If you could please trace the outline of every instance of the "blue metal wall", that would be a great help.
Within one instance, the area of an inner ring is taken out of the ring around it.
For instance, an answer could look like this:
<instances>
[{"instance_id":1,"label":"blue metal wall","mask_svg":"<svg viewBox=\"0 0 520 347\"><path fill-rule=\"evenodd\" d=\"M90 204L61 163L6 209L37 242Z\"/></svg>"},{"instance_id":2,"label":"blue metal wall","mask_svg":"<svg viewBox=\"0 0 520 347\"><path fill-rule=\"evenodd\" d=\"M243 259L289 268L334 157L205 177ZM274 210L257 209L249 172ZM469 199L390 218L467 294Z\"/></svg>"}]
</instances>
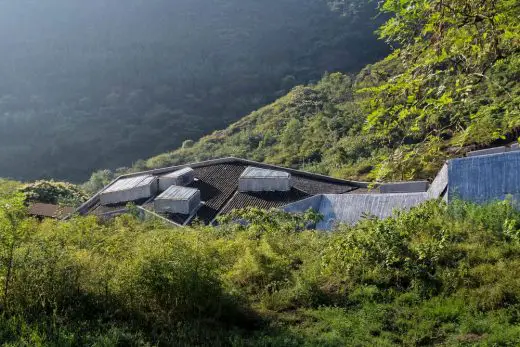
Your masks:
<instances>
[{"instance_id":1,"label":"blue metal wall","mask_svg":"<svg viewBox=\"0 0 520 347\"><path fill-rule=\"evenodd\" d=\"M455 159L448 162L448 174L449 178L448 191L448 201L458 198L478 203L484 203L496 200L503 200L509 195L513 197L516 202L520 201L520 151L514 151L505 153Z\"/></svg>"},{"instance_id":2,"label":"blue metal wall","mask_svg":"<svg viewBox=\"0 0 520 347\"><path fill-rule=\"evenodd\" d=\"M379 218L386 218L391 216L394 210L398 209L407 210L427 200L440 198L447 189L446 197L449 201L457 198L478 203L484 203L496 200L503 200L510 195L520 207L520 151L513 151L504 153L470 157L451 160L442 168L428 191L423 193L375 194L329 194L316 196L287 205L283 209L288 212L303 212L311 208L323 215L324 220L317 225L317 229L328 230L333 229L335 224L340 223L354 224L367 215L375 216Z\"/></svg>"},{"instance_id":3,"label":"blue metal wall","mask_svg":"<svg viewBox=\"0 0 520 347\"><path fill-rule=\"evenodd\" d=\"M284 206L283 210L287 212L298 213L304 212L311 208L320 213L324 219L316 227L321 230L332 230L336 224L341 223L355 224L366 216L374 216L380 218L386 218L392 216L394 210L406 210L418 205L428 199L428 193L424 192L422 193L400 193L378 194L333 194L319 195Z\"/></svg>"}]
</instances>

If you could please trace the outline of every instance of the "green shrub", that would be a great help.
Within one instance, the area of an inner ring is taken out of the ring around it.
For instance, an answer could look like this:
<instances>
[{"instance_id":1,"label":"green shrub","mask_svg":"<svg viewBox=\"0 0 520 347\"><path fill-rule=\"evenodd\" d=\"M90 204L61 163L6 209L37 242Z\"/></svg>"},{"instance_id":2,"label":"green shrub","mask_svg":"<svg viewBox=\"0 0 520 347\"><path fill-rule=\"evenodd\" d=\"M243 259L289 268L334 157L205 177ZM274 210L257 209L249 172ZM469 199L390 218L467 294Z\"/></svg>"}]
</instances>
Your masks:
<instances>
[{"instance_id":1,"label":"green shrub","mask_svg":"<svg viewBox=\"0 0 520 347\"><path fill-rule=\"evenodd\" d=\"M0 291L0 339L8 345L225 345L248 346L429 345L515 345L520 343L520 282L514 274L520 271L520 244L516 238L518 214L508 201L479 206L458 201L450 205L430 202L386 220L367 219L355 226L343 226L333 233L306 230L311 215L293 216L282 213L256 210L238 211L234 218L222 219L219 227L172 228L153 222L142 222L128 214L103 223L92 217L79 217L66 221L38 221L27 217L22 195L0 199L0 276L4 290ZM247 217L248 223L235 223L236 216Z\"/></svg>"},{"instance_id":2,"label":"green shrub","mask_svg":"<svg viewBox=\"0 0 520 347\"><path fill-rule=\"evenodd\" d=\"M60 204L76 206L82 203L88 199L87 194L82 189L75 185L66 182L44 181L39 181L22 186L19 190L25 194L29 202L36 202L52 204Z\"/></svg>"}]
</instances>

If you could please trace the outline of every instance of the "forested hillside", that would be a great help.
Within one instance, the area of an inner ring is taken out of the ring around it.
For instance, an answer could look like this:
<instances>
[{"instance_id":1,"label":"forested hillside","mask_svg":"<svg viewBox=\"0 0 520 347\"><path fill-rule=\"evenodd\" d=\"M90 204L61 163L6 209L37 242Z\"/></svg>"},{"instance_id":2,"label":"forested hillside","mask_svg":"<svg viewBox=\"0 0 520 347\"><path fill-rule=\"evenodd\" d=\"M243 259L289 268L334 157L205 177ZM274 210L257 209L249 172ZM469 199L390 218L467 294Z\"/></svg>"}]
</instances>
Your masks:
<instances>
[{"instance_id":1,"label":"forested hillside","mask_svg":"<svg viewBox=\"0 0 520 347\"><path fill-rule=\"evenodd\" d=\"M431 177L448 157L461 154L467 149L516 140L520 134L520 8L515 0L486 1L395 1L387 0L380 9L393 17L379 29L380 38L396 48L382 61L367 66L357 75L327 74L316 84L296 87L288 94L270 105L252 113L224 130L216 132L194 143L186 142L181 149L155 157L135 167L139 169L232 155L350 178L379 179L406 179Z\"/></svg>"},{"instance_id":2,"label":"forested hillside","mask_svg":"<svg viewBox=\"0 0 520 347\"><path fill-rule=\"evenodd\" d=\"M324 71L357 71L368 62L374 62L387 52L387 47L372 34L377 27L375 3L314 0L171 0L83 1L57 0L35 1L0 1L0 150L0 176L27 180L48 177L78 181L86 180L94 169L129 166L138 159L149 157L180 146L185 139L194 139L230 124L249 112L273 101L296 85L319 79Z\"/></svg>"}]
</instances>

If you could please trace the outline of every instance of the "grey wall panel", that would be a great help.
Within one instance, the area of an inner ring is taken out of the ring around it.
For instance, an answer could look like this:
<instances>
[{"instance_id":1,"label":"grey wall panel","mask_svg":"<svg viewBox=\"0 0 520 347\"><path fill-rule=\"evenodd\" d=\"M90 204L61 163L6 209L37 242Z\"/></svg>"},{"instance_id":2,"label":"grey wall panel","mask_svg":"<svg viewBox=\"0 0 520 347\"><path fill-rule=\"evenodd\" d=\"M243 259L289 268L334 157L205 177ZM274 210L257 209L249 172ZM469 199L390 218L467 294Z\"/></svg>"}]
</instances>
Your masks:
<instances>
[{"instance_id":1,"label":"grey wall panel","mask_svg":"<svg viewBox=\"0 0 520 347\"><path fill-rule=\"evenodd\" d=\"M239 192L258 192L281 191L289 191L291 188L290 177L278 177L274 178L239 178Z\"/></svg>"},{"instance_id":2,"label":"grey wall panel","mask_svg":"<svg viewBox=\"0 0 520 347\"><path fill-rule=\"evenodd\" d=\"M502 153L506 152L506 147L504 146L500 146L502 147L496 147L485 149L469 152L467 155L467 157L471 157L487 155L494 154Z\"/></svg>"},{"instance_id":3,"label":"grey wall panel","mask_svg":"<svg viewBox=\"0 0 520 347\"><path fill-rule=\"evenodd\" d=\"M195 177L195 172L193 169L188 167L159 177L159 191L166 191L169 187L174 186L186 186L192 183Z\"/></svg>"},{"instance_id":4,"label":"grey wall panel","mask_svg":"<svg viewBox=\"0 0 520 347\"><path fill-rule=\"evenodd\" d=\"M182 200L176 199L178 200L158 199L154 200L154 211L161 213L167 212L169 213L189 215L200 205L201 201L200 196L200 192L197 192L196 194L187 199Z\"/></svg>"},{"instance_id":5,"label":"grey wall panel","mask_svg":"<svg viewBox=\"0 0 520 347\"><path fill-rule=\"evenodd\" d=\"M425 192L429 189L429 181L412 181L410 182L395 182L382 184L379 189L381 193L404 193Z\"/></svg>"},{"instance_id":6,"label":"grey wall panel","mask_svg":"<svg viewBox=\"0 0 520 347\"><path fill-rule=\"evenodd\" d=\"M392 193L388 194L360 194L344 195L328 194L323 196L319 212L324 216L324 220L317 225L317 228L323 230L331 230L337 222L355 224L365 216L374 216L380 218L386 218L392 216L394 210L406 210L418 205L428 199L428 193Z\"/></svg>"},{"instance_id":7,"label":"grey wall panel","mask_svg":"<svg viewBox=\"0 0 520 347\"><path fill-rule=\"evenodd\" d=\"M289 191L291 188L291 175L288 173L283 171L271 170L260 168L250 166L246 168L239 178L239 185L238 190L241 192L252 192L275 191Z\"/></svg>"},{"instance_id":8,"label":"grey wall panel","mask_svg":"<svg viewBox=\"0 0 520 347\"><path fill-rule=\"evenodd\" d=\"M503 200L509 195L517 198L520 197L520 151L514 151L500 154L456 159L450 161L448 165L449 178L448 201L458 198L478 203L485 203L494 200Z\"/></svg>"},{"instance_id":9,"label":"grey wall panel","mask_svg":"<svg viewBox=\"0 0 520 347\"><path fill-rule=\"evenodd\" d=\"M156 212L161 212L176 213L188 215L192 213L201 203L201 195L200 191L196 189L174 186L172 186L154 200L154 208Z\"/></svg>"},{"instance_id":10,"label":"grey wall panel","mask_svg":"<svg viewBox=\"0 0 520 347\"><path fill-rule=\"evenodd\" d=\"M380 218L386 218L392 216L394 210L399 209L408 209L421 203L428 199L428 193L405 193L373 194L328 194L316 196L284 206L283 210L287 212L296 213L301 213L306 211L310 208L314 209L324 216L323 221L317 224L317 229L324 230L332 230L337 223L342 223L355 224L365 216L374 216Z\"/></svg>"},{"instance_id":11,"label":"grey wall panel","mask_svg":"<svg viewBox=\"0 0 520 347\"><path fill-rule=\"evenodd\" d=\"M319 212L323 195L317 195L287 205L281 208L285 211L292 213L301 213L307 211L311 208L316 211Z\"/></svg>"},{"instance_id":12,"label":"grey wall panel","mask_svg":"<svg viewBox=\"0 0 520 347\"><path fill-rule=\"evenodd\" d=\"M443 166L432 183L428 191L428 194L430 199L436 199L442 196L443 192L445 192L448 186L449 179L448 174L448 166L449 165L445 164Z\"/></svg>"},{"instance_id":13,"label":"grey wall panel","mask_svg":"<svg viewBox=\"0 0 520 347\"><path fill-rule=\"evenodd\" d=\"M149 198L156 194L157 190L157 178L150 176L143 177L138 180L126 179L117 182L101 193L100 194L100 203L103 205L108 205L134 201Z\"/></svg>"}]
</instances>

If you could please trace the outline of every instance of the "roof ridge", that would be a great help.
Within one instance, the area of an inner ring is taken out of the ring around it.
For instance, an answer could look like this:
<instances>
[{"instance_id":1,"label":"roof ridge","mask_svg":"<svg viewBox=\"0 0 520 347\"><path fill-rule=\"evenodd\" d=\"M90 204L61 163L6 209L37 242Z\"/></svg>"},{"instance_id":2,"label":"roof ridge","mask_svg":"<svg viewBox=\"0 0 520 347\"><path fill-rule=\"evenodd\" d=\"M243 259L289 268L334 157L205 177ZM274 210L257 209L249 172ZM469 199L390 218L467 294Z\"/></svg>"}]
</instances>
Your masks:
<instances>
[{"instance_id":1,"label":"roof ridge","mask_svg":"<svg viewBox=\"0 0 520 347\"><path fill-rule=\"evenodd\" d=\"M124 178L129 178L147 174L156 175L170 172L174 170L179 170L187 167L198 168L212 165L223 164L227 164L236 162L249 165L256 166L262 168L267 168L285 171L290 173L331 182L348 184L360 188L367 188L370 183L366 182L342 179L329 176L296 169L283 167L283 166L259 162L230 156L231 157L226 157L178 165L168 167L149 170L132 173L119 176L116 180Z\"/></svg>"}]
</instances>

